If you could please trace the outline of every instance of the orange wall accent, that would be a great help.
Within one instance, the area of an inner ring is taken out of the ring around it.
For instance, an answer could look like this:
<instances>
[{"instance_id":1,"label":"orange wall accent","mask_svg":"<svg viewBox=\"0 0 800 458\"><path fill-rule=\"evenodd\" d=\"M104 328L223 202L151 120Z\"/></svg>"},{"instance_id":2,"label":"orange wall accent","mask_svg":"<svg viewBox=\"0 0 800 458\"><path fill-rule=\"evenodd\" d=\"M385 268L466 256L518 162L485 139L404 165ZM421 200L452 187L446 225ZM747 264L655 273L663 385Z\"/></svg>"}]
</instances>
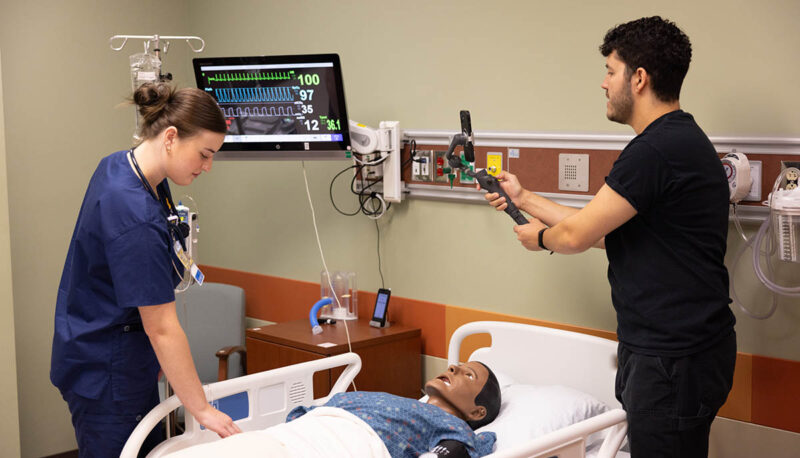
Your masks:
<instances>
[{"instance_id":1,"label":"orange wall accent","mask_svg":"<svg viewBox=\"0 0 800 458\"><path fill-rule=\"evenodd\" d=\"M720 416L800 433L800 362L740 353L737 356L733 387L726 403L719 412ZM487 311L472 309L393 296L389 308L388 321L422 329L422 354L446 359L448 342L453 332L463 324L474 321L505 321L551 327L615 340L617 335L613 332ZM311 307L320 297L320 284L210 266L202 266L207 281L225 283L240 286L246 291L246 316L269 321L280 322L306 318ZM485 334L469 337L462 345L460 360L465 360L476 349L490 344L490 337ZM359 291L359 319L369 319L373 309L376 293Z\"/></svg>"},{"instance_id":2,"label":"orange wall accent","mask_svg":"<svg viewBox=\"0 0 800 458\"><path fill-rule=\"evenodd\" d=\"M752 356L753 376L752 422L766 426L800 432L800 362L754 355Z\"/></svg>"},{"instance_id":3,"label":"orange wall accent","mask_svg":"<svg viewBox=\"0 0 800 458\"><path fill-rule=\"evenodd\" d=\"M392 295L387 317L390 323L396 323L421 329L422 354L446 358L447 341L444 337L446 305L394 296ZM359 318L369 320L372 314L377 293L359 291Z\"/></svg>"},{"instance_id":4,"label":"orange wall accent","mask_svg":"<svg viewBox=\"0 0 800 458\"><path fill-rule=\"evenodd\" d=\"M207 281L223 283L239 286L245 290L246 302L246 316L267 321L281 322L307 318L312 305L320 299L320 284L211 266L201 266ZM392 297L388 313L389 321L422 329L422 354L446 358L446 345L447 341L444 337L444 322L445 306L438 304L399 297ZM376 297L376 293L358 291L358 314L361 319L368 320L371 315Z\"/></svg>"},{"instance_id":5,"label":"orange wall accent","mask_svg":"<svg viewBox=\"0 0 800 458\"><path fill-rule=\"evenodd\" d=\"M723 417L749 422L751 421L752 411L752 379L753 371L752 360L753 356L749 354L739 353L737 357L732 390L731 391L726 402L717 414Z\"/></svg>"}]
</instances>

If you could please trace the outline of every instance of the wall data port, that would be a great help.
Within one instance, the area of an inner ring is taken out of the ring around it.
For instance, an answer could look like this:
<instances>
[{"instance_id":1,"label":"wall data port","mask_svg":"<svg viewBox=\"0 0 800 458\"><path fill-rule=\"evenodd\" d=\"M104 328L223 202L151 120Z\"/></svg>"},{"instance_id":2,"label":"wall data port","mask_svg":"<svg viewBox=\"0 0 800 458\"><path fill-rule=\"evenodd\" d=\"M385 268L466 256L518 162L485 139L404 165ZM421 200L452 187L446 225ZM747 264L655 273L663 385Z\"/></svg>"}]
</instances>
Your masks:
<instances>
[{"instance_id":1,"label":"wall data port","mask_svg":"<svg viewBox=\"0 0 800 458\"><path fill-rule=\"evenodd\" d=\"M431 170L432 170L431 164L432 160L433 152L432 150L421 150L416 152L416 156L412 164L412 181L431 182L432 180Z\"/></svg>"}]
</instances>

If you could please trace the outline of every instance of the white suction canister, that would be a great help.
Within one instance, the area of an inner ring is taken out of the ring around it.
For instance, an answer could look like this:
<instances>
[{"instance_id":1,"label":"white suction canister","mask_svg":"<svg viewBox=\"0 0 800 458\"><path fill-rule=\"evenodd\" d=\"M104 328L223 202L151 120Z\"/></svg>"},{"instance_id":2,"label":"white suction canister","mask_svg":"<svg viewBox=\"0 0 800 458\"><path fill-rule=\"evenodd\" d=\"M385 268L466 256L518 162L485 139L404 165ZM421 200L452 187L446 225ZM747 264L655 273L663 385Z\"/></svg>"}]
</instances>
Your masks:
<instances>
[{"instance_id":1,"label":"white suction canister","mask_svg":"<svg viewBox=\"0 0 800 458\"><path fill-rule=\"evenodd\" d=\"M737 203L749 194L752 184L749 161L743 153L732 152L728 154L721 160L728 180L730 195L730 203Z\"/></svg>"},{"instance_id":2,"label":"white suction canister","mask_svg":"<svg viewBox=\"0 0 800 458\"><path fill-rule=\"evenodd\" d=\"M776 238L778 242L779 254L781 261L800 262L800 258L798 255L800 239L800 187L794 187L791 189L778 189L771 196L770 202L774 215L773 225ZM791 169L786 172L792 173Z\"/></svg>"}]
</instances>

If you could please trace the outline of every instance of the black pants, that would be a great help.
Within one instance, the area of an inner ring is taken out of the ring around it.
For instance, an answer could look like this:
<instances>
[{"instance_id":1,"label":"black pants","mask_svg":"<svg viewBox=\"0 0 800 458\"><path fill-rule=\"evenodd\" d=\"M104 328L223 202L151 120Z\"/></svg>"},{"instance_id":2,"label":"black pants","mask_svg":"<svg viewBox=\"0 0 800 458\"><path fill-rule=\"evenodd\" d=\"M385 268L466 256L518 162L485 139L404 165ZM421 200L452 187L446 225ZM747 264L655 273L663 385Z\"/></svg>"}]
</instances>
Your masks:
<instances>
[{"instance_id":1,"label":"black pants","mask_svg":"<svg viewBox=\"0 0 800 458\"><path fill-rule=\"evenodd\" d=\"M710 427L720 407L724 404L732 385L736 354L736 337L734 332L709 349L699 353L677 358L645 355L632 352L621 343L618 348L619 367L616 380L616 397L627 411L629 450L633 458L648 458L661 457L684 458L707 457Z\"/></svg>"}]
</instances>

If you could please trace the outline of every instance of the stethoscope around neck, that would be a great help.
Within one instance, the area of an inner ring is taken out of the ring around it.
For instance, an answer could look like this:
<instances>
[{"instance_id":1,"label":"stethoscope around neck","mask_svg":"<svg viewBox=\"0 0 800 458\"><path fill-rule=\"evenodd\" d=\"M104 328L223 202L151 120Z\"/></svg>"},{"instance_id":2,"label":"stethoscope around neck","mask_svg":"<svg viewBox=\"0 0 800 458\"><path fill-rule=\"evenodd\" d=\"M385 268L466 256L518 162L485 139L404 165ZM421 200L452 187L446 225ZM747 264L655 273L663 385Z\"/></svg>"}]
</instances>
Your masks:
<instances>
[{"instance_id":1,"label":"stethoscope around neck","mask_svg":"<svg viewBox=\"0 0 800 458\"><path fill-rule=\"evenodd\" d=\"M168 215L168 228L173 239L177 240L180 244L182 249L186 251L185 239L190 235L190 227L188 223L181 221L173 202L169 188L164 181L157 185L158 193L153 189L140 167L135 156L133 148L128 153L141 182L152 197L159 202Z\"/></svg>"}]
</instances>

